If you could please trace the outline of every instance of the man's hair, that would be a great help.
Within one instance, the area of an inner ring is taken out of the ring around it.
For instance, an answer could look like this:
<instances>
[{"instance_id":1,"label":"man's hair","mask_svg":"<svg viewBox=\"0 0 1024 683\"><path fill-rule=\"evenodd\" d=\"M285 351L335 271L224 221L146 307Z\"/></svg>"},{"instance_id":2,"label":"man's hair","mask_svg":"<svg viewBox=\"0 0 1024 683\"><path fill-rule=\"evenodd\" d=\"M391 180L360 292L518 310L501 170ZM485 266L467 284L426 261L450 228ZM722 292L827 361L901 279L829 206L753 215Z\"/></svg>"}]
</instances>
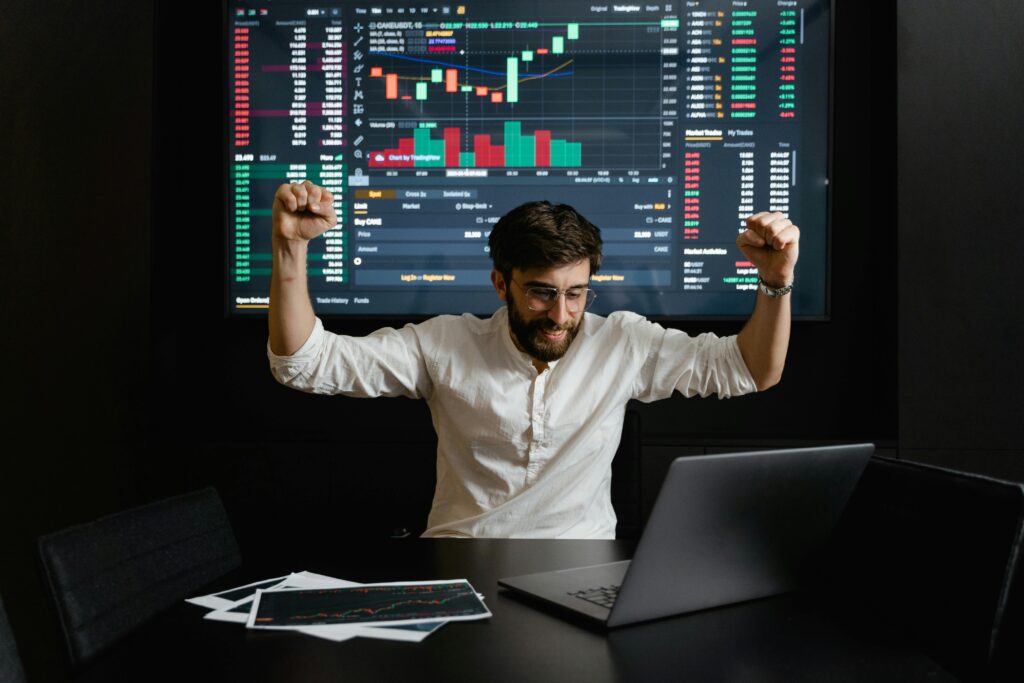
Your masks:
<instances>
[{"instance_id":1,"label":"man's hair","mask_svg":"<svg viewBox=\"0 0 1024 683\"><path fill-rule=\"evenodd\" d=\"M526 203L506 213L492 229L489 239L490 254L496 270L509 280L513 269L548 268L569 265L582 260L589 260L591 275L597 273L602 261L602 242L599 229L570 206L565 204L552 204L547 201L535 201Z\"/></svg>"}]
</instances>

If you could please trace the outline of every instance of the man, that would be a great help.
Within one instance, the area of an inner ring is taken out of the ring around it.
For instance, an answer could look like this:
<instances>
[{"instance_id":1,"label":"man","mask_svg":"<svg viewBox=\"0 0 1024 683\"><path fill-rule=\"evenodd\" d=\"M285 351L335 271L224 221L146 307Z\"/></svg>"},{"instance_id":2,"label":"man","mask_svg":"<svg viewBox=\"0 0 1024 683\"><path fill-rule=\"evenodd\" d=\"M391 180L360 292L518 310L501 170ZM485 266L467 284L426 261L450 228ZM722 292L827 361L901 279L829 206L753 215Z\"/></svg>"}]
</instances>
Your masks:
<instances>
[{"instance_id":1,"label":"man","mask_svg":"<svg viewBox=\"0 0 1024 683\"><path fill-rule=\"evenodd\" d=\"M273 207L273 267L270 298L268 355L274 377L288 386L308 392L366 397L399 395L427 400L438 436L437 486L425 536L613 538L616 520L610 498L611 466L628 400L654 401L678 391L688 396L716 394L722 398L769 388L781 379L790 327L789 293L798 253L799 229L778 212L752 215L736 245L757 268L762 282L752 316L738 336L722 338L707 333L694 338L622 311L604 318L584 312L593 298L588 282L602 262L599 230L568 206L534 202L512 210L496 224L490 236L493 287L506 305L487 320L469 316L441 316L397 330L386 328L361 339L328 333L312 312L305 275L307 243L336 224L331 193L307 181L278 188Z\"/></svg>"}]
</instances>

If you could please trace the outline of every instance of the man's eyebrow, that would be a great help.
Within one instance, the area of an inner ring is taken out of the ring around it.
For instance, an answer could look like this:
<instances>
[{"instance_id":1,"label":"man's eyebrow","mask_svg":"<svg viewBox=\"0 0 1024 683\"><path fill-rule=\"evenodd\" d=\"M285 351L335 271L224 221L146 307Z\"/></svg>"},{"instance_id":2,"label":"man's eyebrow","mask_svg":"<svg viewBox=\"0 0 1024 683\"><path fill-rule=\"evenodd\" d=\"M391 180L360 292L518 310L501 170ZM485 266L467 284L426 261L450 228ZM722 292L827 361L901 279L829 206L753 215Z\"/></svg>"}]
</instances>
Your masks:
<instances>
[{"instance_id":1,"label":"man's eyebrow","mask_svg":"<svg viewBox=\"0 0 1024 683\"><path fill-rule=\"evenodd\" d=\"M558 289L552 284L547 282L536 280L533 280L523 283L523 286L530 287L545 287L553 289ZM575 284L565 288L568 290L585 288L589 287L589 283L584 283L582 284Z\"/></svg>"}]
</instances>

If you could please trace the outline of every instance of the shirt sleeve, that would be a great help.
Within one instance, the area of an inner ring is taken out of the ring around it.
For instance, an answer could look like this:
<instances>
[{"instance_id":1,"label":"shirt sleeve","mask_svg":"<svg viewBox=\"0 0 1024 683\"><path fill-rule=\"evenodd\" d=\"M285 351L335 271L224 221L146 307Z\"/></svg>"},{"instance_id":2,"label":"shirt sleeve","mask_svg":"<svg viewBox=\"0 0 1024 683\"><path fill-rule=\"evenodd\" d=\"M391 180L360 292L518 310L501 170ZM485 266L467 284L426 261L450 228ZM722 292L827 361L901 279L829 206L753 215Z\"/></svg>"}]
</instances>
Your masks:
<instances>
[{"instance_id":1,"label":"shirt sleeve","mask_svg":"<svg viewBox=\"0 0 1024 683\"><path fill-rule=\"evenodd\" d=\"M267 351L271 372L277 381L288 387L315 394L339 394L355 397L403 396L411 398L430 398L432 387L414 324L400 329L384 328L362 338L340 335L326 331L320 318L316 318L315 326L308 339L292 356L282 356L272 353L268 339Z\"/></svg>"},{"instance_id":2,"label":"shirt sleeve","mask_svg":"<svg viewBox=\"0 0 1024 683\"><path fill-rule=\"evenodd\" d=\"M645 328L637 332L646 339L647 353L645 362L633 390L633 397L644 402L667 398L675 390L688 397L717 395L720 399L756 392L756 385L740 353L736 336L721 337L708 333L692 337L679 330L664 329L660 325L644 321Z\"/></svg>"}]
</instances>

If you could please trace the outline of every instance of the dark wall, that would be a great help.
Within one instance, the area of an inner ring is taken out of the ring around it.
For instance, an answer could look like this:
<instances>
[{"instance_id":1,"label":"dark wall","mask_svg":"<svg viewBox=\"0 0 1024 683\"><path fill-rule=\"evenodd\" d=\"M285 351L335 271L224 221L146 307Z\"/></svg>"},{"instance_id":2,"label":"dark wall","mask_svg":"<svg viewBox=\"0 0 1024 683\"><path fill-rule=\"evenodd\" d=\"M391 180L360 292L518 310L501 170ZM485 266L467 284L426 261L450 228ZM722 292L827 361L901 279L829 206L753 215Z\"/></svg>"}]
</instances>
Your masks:
<instances>
[{"instance_id":1,"label":"dark wall","mask_svg":"<svg viewBox=\"0 0 1024 683\"><path fill-rule=\"evenodd\" d=\"M59 674L61 661L36 572L33 543L36 535L105 513L149 495L136 487L132 471L137 458L145 457L149 395L152 390L150 312L152 53L152 3L17 1L0 5L0 312L3 395L0 421L3 437L0 460L0 587L31 680L47 680Z\"/></svg>"},{"instance_id":2,"label":"dark wall","mask_svg":"<svg viewBox=\"0 0 1024 683\"><path fill-rule=\"evenodd\" d=\"M1024 184L1024 87L1024 49L1018 29L1024 25L1024 4L1010 0L975 3L942 0L899 3L898 66L899 84L899 348L900 445L903 456L1024 481L1024 362L1024 311L1016 278L1022 262L1020 198Z\"/></svg>"},{"instance_id":3,"label":"dark wall","mask_svg":"<svg viewBox=\"0 0 1024 683\"><path fill-rule=\"evenodd\" d=\"M276 385L266 369L264 324L222 318L221 37L219 4L100 0L87 3L15 0L0 7L0 130L0 315L4 328L4 442L0 483L0 588L31 677L41 680L59 677L61 666L35 566L32 543L38 535L174 492L214 482L228 504L245 553L391 529L430 503L432 430L425 406L402 399L366 401L305 396ZM901 446L915 457L952 460L968 469L1021 473L1020 367L1012 353L1021 347L1021 312L1006 274L1020 251L1013 239L1012 191L1022 185L1012 152L1021 150L1020 103L1021 47L995 29L1023 24L1016 4L989 2L991 13L954 3L905 3L899 16L870 14L865 2L840 0L837 7L832 321L796 324L784 383L763 395L728 401L677 399L640 407L647 442L721 447L725 445L860 439ZM738 324L686 325L692 331L736 332ZM900 127L898 214L895 154L897 123ZM362 334L373 327L362 322L333 329ZM967 31L971 42L939 40ZM901 76L898 118L895 63Z\"/></svg>"}]
</instances>

